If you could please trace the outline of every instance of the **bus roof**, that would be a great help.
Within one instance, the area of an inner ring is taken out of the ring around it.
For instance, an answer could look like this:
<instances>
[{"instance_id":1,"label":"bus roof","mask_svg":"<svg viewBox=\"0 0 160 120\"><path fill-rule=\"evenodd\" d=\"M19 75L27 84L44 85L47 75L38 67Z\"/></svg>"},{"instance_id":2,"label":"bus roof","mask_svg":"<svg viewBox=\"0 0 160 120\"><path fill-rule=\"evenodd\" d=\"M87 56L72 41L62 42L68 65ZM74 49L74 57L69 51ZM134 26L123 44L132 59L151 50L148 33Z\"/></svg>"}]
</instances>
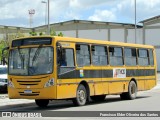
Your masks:
<instances>
[{"instance_id":1,"label":"bus roof","mask_svg":"<svg viewBox=\"0 0 160 120\"><path fill-rule=\"evenodd\" d=\"M33 38L45 38L47 37L54 38L55 42L59 41L70 42L86 43L99 44L103 44L104 46L104 44L108 45L119 46L134 47L145 48L154 48L154 46L150 45L137 44L133 43L116 42L110 41L100 40L88 39L80 38L66 37L52 36L47 35L45 36L33 36L20 38L14 39L16 40L20 39Z\"/></svg>"},{"instance_id":2,"label":"bus roof","mask_svg":"<svg viewBox=\"0 0 160 120\"><path fill-rule=\"evenodd\" d=\"M66 37L62 37L54 36L55 40L58 41L63 41L68 42L66 41L71 42L76 42L74 41L81 43L79 42L86 43L99 44L103 44L116 46L120 46L133 47L149 48L153 48L155 47L151 45L147 45L139 44L131 43L117 42L110 41L100 40L87 39L79 38Z\"/></svg>"}]
</instances>

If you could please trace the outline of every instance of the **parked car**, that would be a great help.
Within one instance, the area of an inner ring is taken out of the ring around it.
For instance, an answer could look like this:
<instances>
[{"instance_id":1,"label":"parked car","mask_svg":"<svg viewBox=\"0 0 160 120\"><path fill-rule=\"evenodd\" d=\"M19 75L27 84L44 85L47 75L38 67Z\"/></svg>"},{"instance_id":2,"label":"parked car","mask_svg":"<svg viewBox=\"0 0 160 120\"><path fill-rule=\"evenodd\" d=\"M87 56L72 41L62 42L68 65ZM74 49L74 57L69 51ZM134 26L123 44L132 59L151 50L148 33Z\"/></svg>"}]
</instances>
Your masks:
<instances>
[{"instance_id":1,"label":"parked car","mask_svg":"<svg viewBox=\"0 0 160 120\"><path fill-rule=\"evenodd\" d=\"M7 78L7 66L1 65L0 66L0 93L4 92L2 93L6 92L5 93L8 91L7 88L8 81Z\"/></svg>"}]
</instances>

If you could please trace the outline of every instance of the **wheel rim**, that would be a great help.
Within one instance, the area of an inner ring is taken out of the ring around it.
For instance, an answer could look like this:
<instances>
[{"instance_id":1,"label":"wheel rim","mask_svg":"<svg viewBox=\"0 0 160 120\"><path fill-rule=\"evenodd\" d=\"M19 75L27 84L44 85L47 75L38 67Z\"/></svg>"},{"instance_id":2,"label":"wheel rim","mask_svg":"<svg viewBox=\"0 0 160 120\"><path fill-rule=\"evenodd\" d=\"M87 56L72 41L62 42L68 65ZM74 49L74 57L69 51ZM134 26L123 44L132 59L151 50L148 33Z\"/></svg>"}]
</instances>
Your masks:
<instances>
[{"instance_id":1,"label":"wheel rim","mask_svg":"<svg viewBox=\"0 0 160 120\"><path fill-rule=\"evenodd\" d=\"M78 99L80 103L85 103L86 99L85 91L83 90L79 90L78 93Z\"/></svg>"},{"instance_id":2,"label":"wheel rim","mask_svg":"<svg viewBox=\"0 0 160 120\"><path fill-rule=\"evenodd\" d=\"M136 95L136 86L134 85L131 86L131 90L130 93L131 91L131 96L135 97Z\"/></svg>"}]
</instances>

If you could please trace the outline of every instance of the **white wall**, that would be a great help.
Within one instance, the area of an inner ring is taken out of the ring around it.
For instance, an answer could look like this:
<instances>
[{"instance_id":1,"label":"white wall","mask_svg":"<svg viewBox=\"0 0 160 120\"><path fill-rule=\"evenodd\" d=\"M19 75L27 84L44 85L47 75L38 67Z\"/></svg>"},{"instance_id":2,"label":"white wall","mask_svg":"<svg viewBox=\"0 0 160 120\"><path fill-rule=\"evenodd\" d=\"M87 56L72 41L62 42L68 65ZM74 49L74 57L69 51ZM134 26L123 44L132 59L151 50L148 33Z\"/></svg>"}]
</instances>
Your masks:
<instances>
[{"instance_id":1,"label":"white wall","mask_svg":"<svg viewBox=\"0 0 160 120\"><path fill-rule=\"evenodd\" d=\"M153 45L159 45L160 47L160 29L146 29L146 44Z\"/></svg>"},{"instance_id":2,"label":"white wall","mask_svg":"<svg viewBox=\"0 0 160 120\"><path fill-rule=\"evenodd\" d=\"M125 37L124 36L124 29L110 29L110 41L124 42Z\"/></svg>"},{"instance_id":3,"label":"white wall","mask_svg":"<svg viewBox=\"0 0 160 120\"><path fill-rule=\"evenodd\" d=\"M158 49L156 49L156 53L157 63L157 70L160 71L160 48Z\"/></svg>"},{"instance_id":4,"label":"white wall","mask_svg":"<svg viewBox=\"0 0 160 120\"><path fill-rule=\"evenodd\" d=\"M74 30L71 31L56 31L56 34L60 34L58 33L62 32L65 37L76 37L76 31L72 31Z\"/></svg>"},{"instance_id":5,"label":"white wall","mask_svg":"<svg viewBox=\"0 0 160 120\"><path fill-rule=\"evenodd\" d=\"M127 43L135 43L135 30L133 29L128 29ZM136 42L138 44L143 44L143 36L142 29L137 29L136 32L136 39L137 37Z\"/></svg>"},{"instance_id":6,"label":"white wall","mask_svg":"<svg viewBox=\"0 0 160 120\"><path fill-rule=\"evenodd\" d=\"M102 29L98 29L94 30L79 30L78 33L79 34L78 37L81 38L93 39L100 40L107 40L108 38L108 30Z\"/></svg>"}]
</instances>

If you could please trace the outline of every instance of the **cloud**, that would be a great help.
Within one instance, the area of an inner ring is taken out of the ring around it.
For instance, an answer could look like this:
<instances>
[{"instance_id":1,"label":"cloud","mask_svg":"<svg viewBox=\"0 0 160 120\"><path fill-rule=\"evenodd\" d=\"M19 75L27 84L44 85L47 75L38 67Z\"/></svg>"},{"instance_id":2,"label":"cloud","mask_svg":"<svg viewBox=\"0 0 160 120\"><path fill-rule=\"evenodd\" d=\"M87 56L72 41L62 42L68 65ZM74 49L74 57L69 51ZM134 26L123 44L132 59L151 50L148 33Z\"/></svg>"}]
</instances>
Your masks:
<instances>
[{"instance_id":1,"label":"cloud","mask_svg":"<svg viewBox=\"0 0 160 120\"><path fill-rule=\"evenodd\" d=\"M77 14L72 11L69 11L69 13L68 11L64 17L66 19L70 18L71 19L76 19L74 20L79 19L81 18L80 15Z\"/></svg>"},{"instance_id":2,"label":"cloud","mask_svg":"<svg viewBox=\"0 0 160 120\"><path fill-rule=\"evenodd\" d=\"M70 7L75 8L81 8L85 9L90 8L95 6L108 5L112 5L116 2L118 1L116 0L69 0L69 3ZM124 0L120 0L122 1Z\"/></svg>"},{"instance_id":3,"label":"cloud","mask_svg":"<svg viewBox=\"0 0 160 120\"><path fill-rule=\"evenodd\" d=\"M125 22L130 23L134 22L134 0L50 0L50 23L58 22L63 21L74 19L92 20L101 21L121 22ZM45 21L46 8L45 4L41 3L41 0L0 0L0 24L9 25L24 25L29 27L29 17L28 10L31 9L35 9L35 13L33 17L34 22L34 26L44 25ZM137 21L140 21L160 14L160 0L137 0Z\"/></svg>"},{"instance_id":4,"label":"cloud","mask_svg":"<svg viewBox=\"0 0 160 120\"><path fill-rule=\"evenodd\" d=\"M160 0L137 0L136 3L137 19L138 23L140 21L148 18L151 17L158 15L159 15L160 11ZM134 22L135 12L135 0L126 0L124 1L123 1L117 4L116 7L116 11L115 11L117 14L117 16L122 16L131 22Z\"/></svg>"},{"instance_id":5,"label":"cloud","mask_svg":"<svg viewBox=\"0 0 160 120\"><path fill-rule=\"evenodd\" d=\"M108 21L112 22L110 21L116 21L116 17L114 13L110 11L106 10L95 10L94 14L91 16L90 15L88 19L90 20L97 21L105 21L110 22Z\"/></svg>"}]
</instances>

